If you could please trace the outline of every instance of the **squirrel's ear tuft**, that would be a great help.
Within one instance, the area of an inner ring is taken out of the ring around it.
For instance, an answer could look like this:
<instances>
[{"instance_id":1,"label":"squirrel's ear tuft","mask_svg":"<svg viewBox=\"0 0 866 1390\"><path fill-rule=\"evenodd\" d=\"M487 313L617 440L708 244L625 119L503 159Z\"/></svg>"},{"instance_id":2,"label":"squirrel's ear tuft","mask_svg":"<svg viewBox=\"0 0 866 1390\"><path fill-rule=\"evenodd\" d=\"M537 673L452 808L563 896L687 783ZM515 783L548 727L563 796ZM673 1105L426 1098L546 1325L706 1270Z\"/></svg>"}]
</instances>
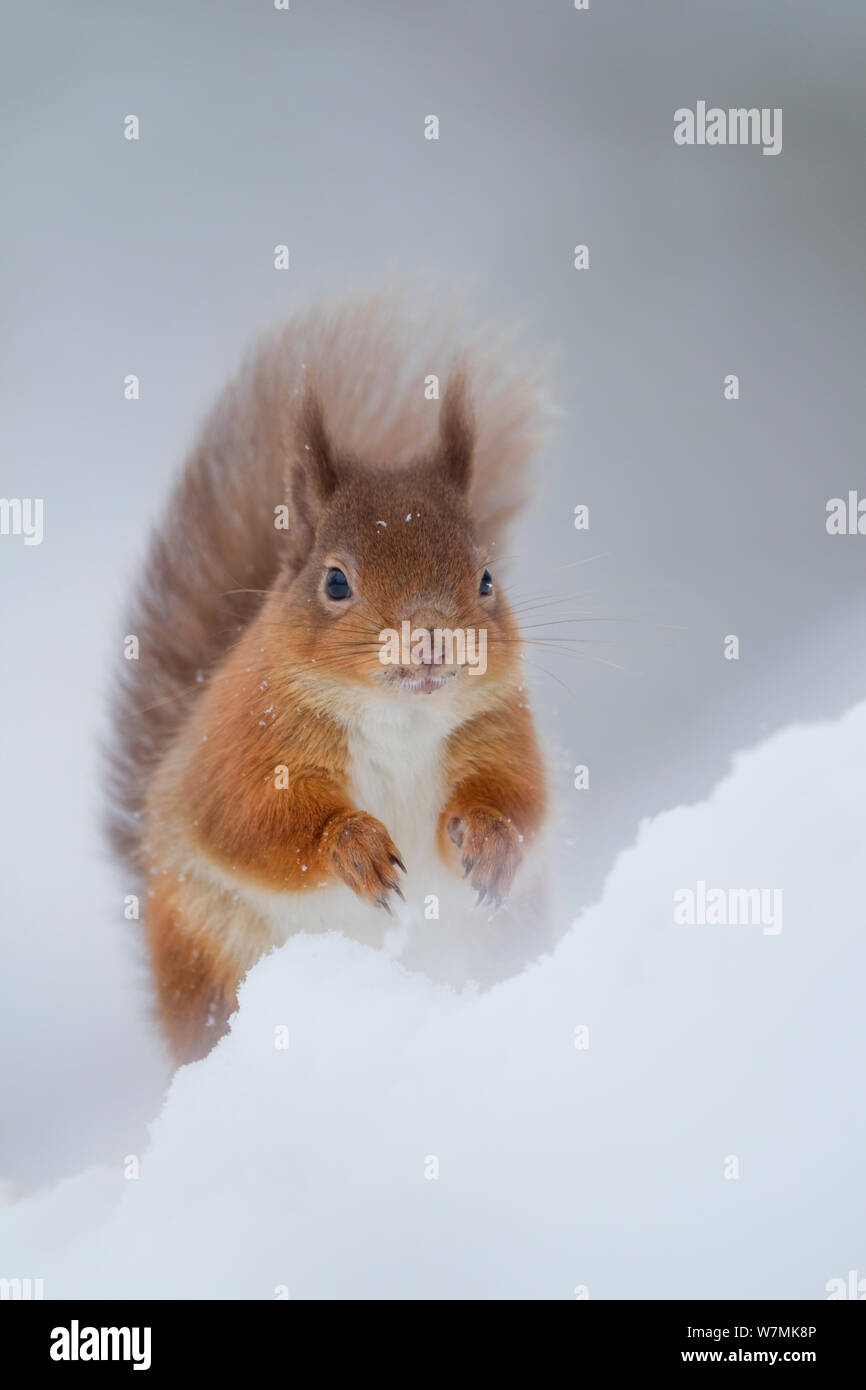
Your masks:
<instances>
[{"instance_id":1,"label":"squirrel's ear tuft","mask_svg":"<svg viewBox=\"0 0 866 1390\"><path fill-rule=\"evenodd\" d=\"M439 464L446 478L457 488L465 491L469 484L475 440L475 426L466 371L460 367L449 378L441 401L439 416Z\"/></svg>"},{"instance_id":2,"label":"squirrel's ear tuft","mask_svg":"<svg viewBox=\"0 0 866 1390\"><path fill-rule=\"evenodd\" d=\"M297 458L299 468L304 474L312 496L320 505L333 493L339 482L339 474L334 462L332 449L325 427L320 400L313 387L308 386L302 401L297 419L296 436L298 443Z\"/></svg>"},{"instance_id":3,"label":"squirrel's ear tuft","mask_svg":"<svg viewBox=\"0 0 866 1390\"><path fill-rule=\"evenodd\" d=\"M287 488L296 539L302 549L308 549L312 544L319 518L323 505L339 484L340 476L325 427L320 401L313 387L308 387L295 415L292 453L288 465Z\"/></svg>"}]
</instances>

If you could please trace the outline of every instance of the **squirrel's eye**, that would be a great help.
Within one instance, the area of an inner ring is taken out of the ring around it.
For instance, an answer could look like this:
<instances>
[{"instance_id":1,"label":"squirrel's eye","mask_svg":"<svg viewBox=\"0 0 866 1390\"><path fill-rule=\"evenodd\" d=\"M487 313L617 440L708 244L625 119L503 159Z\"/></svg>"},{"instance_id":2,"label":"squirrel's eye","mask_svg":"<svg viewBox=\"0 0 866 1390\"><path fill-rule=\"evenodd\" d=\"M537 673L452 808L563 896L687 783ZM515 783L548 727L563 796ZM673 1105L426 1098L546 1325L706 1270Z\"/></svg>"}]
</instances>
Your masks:
<instances>
[{"instance_id":1,"label":"squirrel's eye","mask_svg":"<svg viewBox=\"0 0 866 1390\"><path fill-rule=\"evenodd\" d=\"M493 581L491 576L489 570L485 569L481 578L479 592L483 596L490 595L493 590Z\"/></svg>"},{"instance_id":2,"label":"squirrel's eye","mask_svg":"<svg viewBox=\"0 0 866 1390\"><path fill-rule=\"evenodd\" d=\"M333 600L342 600L351 597L351 590L346 576L343 571L337 568L332 568L327 571L325 582L325 591L328 597Z\"/></svg>"}]
</instances>

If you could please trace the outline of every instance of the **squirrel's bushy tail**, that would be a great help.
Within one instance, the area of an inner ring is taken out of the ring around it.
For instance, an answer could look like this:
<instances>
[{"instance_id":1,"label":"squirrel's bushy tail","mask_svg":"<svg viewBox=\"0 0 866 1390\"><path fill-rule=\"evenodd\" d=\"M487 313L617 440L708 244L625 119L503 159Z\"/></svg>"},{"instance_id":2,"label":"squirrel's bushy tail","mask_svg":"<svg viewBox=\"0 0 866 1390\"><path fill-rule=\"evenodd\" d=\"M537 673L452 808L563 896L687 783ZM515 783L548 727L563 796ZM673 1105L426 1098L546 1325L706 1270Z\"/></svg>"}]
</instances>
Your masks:
<instances>
[{"instance_id":1,"label":"squirrel's bushy tail","mask_svg":"<svg viewBox=\"0 0 866 1390\"><path fill-rule=\"evenodd\" d=\"M139 660L125 661L112 719L110 836L115 847L131 866L141 867L141 818L149 777L188 716L191 704L218 663L256 614L287 553L286 532L275 527L275 509L286 501L286 464L299 450L294 423L306 382L313 379L329 437L337 450L363 463L398 467L430 450L437 435L438 403L425 397L425 379L437 375L442 391L454 366L465 366L475 415L476 441L470 503L482 540L493 544L529 494L532 457L544 432L546 409L538 371L515 358L513 331L468 329L456 303L436 304L415 292L389 288L373 295L351 297L301 313L256 348L214 406L154 532L124 631L138 639Z\"/></svg>"}]
</instances>

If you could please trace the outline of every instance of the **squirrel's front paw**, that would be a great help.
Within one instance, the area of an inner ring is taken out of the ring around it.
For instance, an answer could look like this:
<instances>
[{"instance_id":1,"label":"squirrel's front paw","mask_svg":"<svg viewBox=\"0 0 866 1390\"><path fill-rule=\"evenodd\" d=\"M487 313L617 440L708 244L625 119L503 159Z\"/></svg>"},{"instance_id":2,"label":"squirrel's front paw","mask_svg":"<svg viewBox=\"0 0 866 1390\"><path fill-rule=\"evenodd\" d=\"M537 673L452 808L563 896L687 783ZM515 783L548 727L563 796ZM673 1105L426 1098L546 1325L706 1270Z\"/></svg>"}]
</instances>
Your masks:
<instances>
[{"instance_id":1,"label":"squirrel's front paw","mask_svg":"<svg viewBox=\"0 0 866 1390\"><path fill-rule=\"evenodd\" d=\"M393 892L403 899L395 871L395 865L405 873L405 866L385 826L375 818L363 812L350 812L333 817L326 826L321 836L321 849L332 870L359 896L391 912L387 893Z\"/></svg>"},{"instance_id":2,"label":"squirrel's front paw","mask_svg":"<svg viewBox=\"0 0 866 1390\"><path fill-rule=\"evenodd\" d=\"M511 823L504 818L482 810L476 810L459 817L453 815L447 822L447 832L459 849L464 874L478 893L477 904L487 901L497 908L510 889L514 876L522 858L521 839Z\"/></svg>"}]
</instances>

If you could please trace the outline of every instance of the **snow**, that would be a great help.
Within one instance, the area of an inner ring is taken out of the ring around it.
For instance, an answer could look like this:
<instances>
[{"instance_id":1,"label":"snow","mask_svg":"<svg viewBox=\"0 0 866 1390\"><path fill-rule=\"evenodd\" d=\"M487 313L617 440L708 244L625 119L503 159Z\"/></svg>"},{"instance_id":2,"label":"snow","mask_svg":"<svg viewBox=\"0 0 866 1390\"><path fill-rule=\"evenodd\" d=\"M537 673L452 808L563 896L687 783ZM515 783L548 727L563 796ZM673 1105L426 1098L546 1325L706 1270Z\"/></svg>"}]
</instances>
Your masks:
<instances>
[{"instance_id":1,"label":"snow","mask_svg":"<svg viewBox=\"0 0 866 1390\"><path fill-rule=\"evenodd\" d=\"M175 1075L135 1179L123 1177L135 1162L88 1172L0 1209L0 1274L44 1279L46 1297L461 1298L825 1297L826 1282L866 1262L862 1233L864 1140L848 1078L851 1060L862 1055L862 848L866 702L835 723L787 729L738 759L708 800L643 821L635 845L618 857L598 903L580 916L552 956L486 993L458 993L405 970L391 957L335 935L297 937L250 972L232 1029L210 1057ZM698 884L781 891L784 903L783 929L770 935L759 925L675 925L675 894Z\"/></svg>"}]
</instances>

